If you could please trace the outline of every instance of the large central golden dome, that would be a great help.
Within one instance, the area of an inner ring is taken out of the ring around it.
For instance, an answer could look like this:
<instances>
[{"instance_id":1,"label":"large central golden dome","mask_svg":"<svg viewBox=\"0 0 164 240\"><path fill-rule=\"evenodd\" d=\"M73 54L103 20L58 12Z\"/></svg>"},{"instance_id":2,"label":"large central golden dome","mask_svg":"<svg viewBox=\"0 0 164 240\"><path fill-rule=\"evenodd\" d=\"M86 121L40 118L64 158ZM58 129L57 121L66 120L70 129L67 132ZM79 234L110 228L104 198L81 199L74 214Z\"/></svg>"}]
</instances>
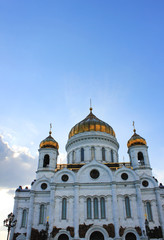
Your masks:
<instances>
[{"instance_id":1,"label":"large central golden dome","mask_svg":"<svg viewBox=\"0 0 164 240\"><path fill-rule=\"evenodd\" d=\"M96 117L92 112L92 108L90 108L90 114L83 120L75 125L71 130L69 134L69 139L73 136L79 133L87 132L91 131L95 131L104 132L109 134L115 137L115 133L112 127L106 123Z\"/></svg>"}]
</instances>

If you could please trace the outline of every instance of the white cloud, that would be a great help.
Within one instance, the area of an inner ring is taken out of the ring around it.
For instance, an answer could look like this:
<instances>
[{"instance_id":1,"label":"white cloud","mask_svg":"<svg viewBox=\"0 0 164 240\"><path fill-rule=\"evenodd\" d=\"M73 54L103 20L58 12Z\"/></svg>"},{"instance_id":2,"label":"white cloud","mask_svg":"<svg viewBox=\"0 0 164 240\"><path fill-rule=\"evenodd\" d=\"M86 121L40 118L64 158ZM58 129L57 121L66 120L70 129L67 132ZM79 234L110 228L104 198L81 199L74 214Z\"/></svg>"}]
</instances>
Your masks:
<instances>
[{"instance_id":1,"label":"white cloud","mask_svg":"<svg viewBox=\"0 0 164 240\"><path fill-rule=\"evenodd\" d=\"M7 189L0 189L0 203L1 207L0 214L0 238L1 240L5 240L7 236L7 228L3 226L3 222L7 217L9 213L13 211L14 197L14 193L13 189L9 189L5 188ZM10 192L13 191L13 193ZM3 205L3 209L2 207Z\"/></svg>"},{"instance_id":2,"label":"white cloud","mask_svg":"<svg viewBox=\"0 0 164 240\"><path fill-rule=\"evenodd\" d=\"M21 185L29 184L35 177L35 169L37 161L33 156L31 156L29 149L25 147L17 146L13 145L15 146L10 147L7 142L6 143L1 135L0 138L0 187L6 188L10 187L15 187L15 188Z\"/></svg>"}]
</instances>

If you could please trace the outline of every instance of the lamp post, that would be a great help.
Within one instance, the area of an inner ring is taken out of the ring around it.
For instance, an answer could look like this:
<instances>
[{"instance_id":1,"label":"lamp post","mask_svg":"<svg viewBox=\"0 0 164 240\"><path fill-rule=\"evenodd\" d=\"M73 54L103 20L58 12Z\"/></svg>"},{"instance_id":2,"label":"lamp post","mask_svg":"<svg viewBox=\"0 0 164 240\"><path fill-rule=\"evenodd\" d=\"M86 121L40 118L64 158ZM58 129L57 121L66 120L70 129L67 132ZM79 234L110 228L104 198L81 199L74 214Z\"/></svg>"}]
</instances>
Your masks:
<instances>
[{"instance_id":1,"label":"lamp post","mask_svg":"<svg viewBox=\"0 0 164 240\"><path fill-rule=\"evenodd\" d=\"M8 228L7 240L9 239L9 235L10 231L11 228L16 226L17 220L14 220L15 215L12 213L11 212L8 216L8 218L3 221L4 226Z\"/></svg>"},{"instance_id":2,"label":"lamp post","mask_svg":"<svg viewBox=\"0 0 164 240\"><path fill-rule=\"evenodd\" d=\"M148 238L148 240L150 239L149 236L150 230L149 225L149 221L148 223L147 217L145 220L145 224L146 234Z\"/></svg>"},{"instance_id":3,"label":"lamp post","mask_svg":"<svg viewBox=\"0 0 164 240\"><path fill-rule=\"evenodd\" d=\"M48 240L48 236L49 224L49 216L47 217L46 228L46 239Z\"/></svg>"}]
</instances>

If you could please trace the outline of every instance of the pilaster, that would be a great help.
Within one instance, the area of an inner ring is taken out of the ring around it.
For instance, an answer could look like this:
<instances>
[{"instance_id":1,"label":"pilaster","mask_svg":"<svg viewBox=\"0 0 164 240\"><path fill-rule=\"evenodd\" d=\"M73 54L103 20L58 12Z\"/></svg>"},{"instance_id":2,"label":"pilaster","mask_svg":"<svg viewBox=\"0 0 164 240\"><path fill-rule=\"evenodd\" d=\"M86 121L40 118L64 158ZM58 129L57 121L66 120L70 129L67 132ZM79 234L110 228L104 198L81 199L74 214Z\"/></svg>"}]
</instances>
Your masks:
<instances>
[{"instance_id":1,"label":"pilaster","mask_svg":"<svg viewBox=\"0 0 164 240\"><path fill-rule=\"evenodd\" d=\"M157 202L157 206L159 218L159 220L162 230L163 236L164 238L164 220L163 211L161 203L160 195L159 190L159 188L156 188L155 191L156 198Z\"/></svg>"},{"instance_id":2,"label":"pilaster","mask_svg":"<svg viewBox=\"0 0 164 240\"><path fill-rule=\"evenodd\" d=\"M140 184L136 183L135 185L136 189L137 205L137 210L138 216L140 227L142 231L142 234L144 230L145 232L145 221L143 208L142 205L143 207L142 201L140 188Z\"/></svg>"},{"instance_id":3,"label":"pilaster","mask_svg":"<svg viewBox=\"0 0 164 240\"><path fill-rule=\"evenodd\" d=\"M28 220L27 229L27 233L26 240L30 240L31 234L32 223L33 217L33 212L34 198L34 193L35 192L31 191L30 201L29 210Z\"/></svg>"},{"instance_id":4,"label":"pilaster","mask_svg":"<svg viewBox=\"0 0 164 240\"><path fill-rule=\"evenodd\" d=\"M79 189L78 185L75 184L74 189L74 209L73 213L74 217L74 223L75 237L73 238L78 239L79 237L79 214L78 203L78 199Z\"/></svg>"},{"instance_id":5,"label":"pilaster","mask_svg":"<svg viewBox=\"0 0 164 240\"><path fill-rule=\"evenodd\" d=\"M113 217L115 229L115 239L120 238L119 235L119 226L118 211L118 207L116 193L116 184L113 183L112 188L112 201Z\"/></svg>"}]
</instances>

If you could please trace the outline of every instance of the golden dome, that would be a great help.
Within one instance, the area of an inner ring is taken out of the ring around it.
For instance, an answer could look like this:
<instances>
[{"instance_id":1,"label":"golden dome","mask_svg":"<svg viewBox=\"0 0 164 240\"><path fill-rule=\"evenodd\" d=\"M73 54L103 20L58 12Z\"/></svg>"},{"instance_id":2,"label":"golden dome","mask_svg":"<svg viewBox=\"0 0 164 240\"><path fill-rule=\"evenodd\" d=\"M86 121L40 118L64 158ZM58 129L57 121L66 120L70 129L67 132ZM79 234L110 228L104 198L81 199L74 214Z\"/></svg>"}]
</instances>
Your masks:
<instances>
[{"instance_id":1,"label":"golden dome","mask_svg":"<svg viewBox=\"0 0 164 240\"><path fill-rule=\"evenodd\" d=\"M51 135L51 130L49 133L49 136L40 143L40 148L52 148L59 149L59 145L58 144L55 140Z\"/></svg>"},{"instance_id":2,"label":"golden dome","mask_svg":"<svg viewBox=\"0 0 164 240\"><path fill-rule=\"evenodd\" d=\"M79 133L91 131L98 131L107 133L115 137L115 133L111 126L97 118L92 112L92 108L90 108L90 114L83 120L75 125L71 130L69 134L69 139L73 136Z\"/></svg>"},{"instance_id":3,"label":"golden dome","mask_svg":"<svg viewBox=\"0 0 164 240\"><path fill-rule=\"evenodd\" d=\"M128 148L135 145L147 145L146 140L140 136L141 135L136 134L136 130L134 128L134 133L132 137L131 137L127 143Z\"/></svg>"}]
</instances>

